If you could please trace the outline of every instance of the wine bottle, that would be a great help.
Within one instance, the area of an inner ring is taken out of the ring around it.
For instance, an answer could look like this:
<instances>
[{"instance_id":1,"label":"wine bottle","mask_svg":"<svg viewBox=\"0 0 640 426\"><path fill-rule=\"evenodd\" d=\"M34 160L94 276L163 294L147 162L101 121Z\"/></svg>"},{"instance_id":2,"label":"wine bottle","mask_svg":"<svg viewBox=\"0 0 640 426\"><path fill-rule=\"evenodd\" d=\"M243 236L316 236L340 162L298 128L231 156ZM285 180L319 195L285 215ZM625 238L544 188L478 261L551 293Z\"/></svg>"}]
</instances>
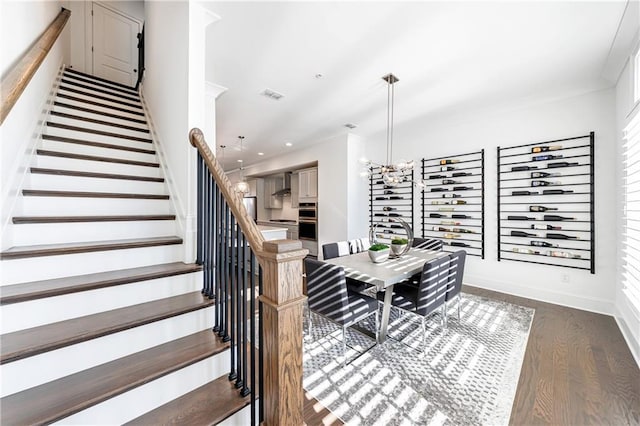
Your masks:
<instances>
[{"instance_id":1,"label":"wine bottle","mask_svg":"<svg viewBox=\"0 0 640 426\"><path fill-rule=\"evenodd\" d=\"M533 241L533 240L529 242L531 246L544 247L558 247L558 245L552 244L548 242L544 241Z\"/></svg>"},{"instance_id":2,"label":"wine bottle","mask_svg":"<svg viewBox=\"0 0 640 426\"><path fill-rule=\"evenodd\" d=\"M536 250L520 248L515 248L515 247L511 250L516 253L527 254L535 254L539 255L540 253L540 252Z\"/></svg>"},{"instance_id":3,"label":"wine bottle","mask_svg":"<svg viewBox=\"0 0 640 426\"><path fill-rule=\"evenodd\" d=\"M446 216L441 214L435 213L430 213L429 217L432 218L439 218L446 217Z\"/></svg>"},{"instance_id":4,"label":"wine bottle","mask_svg":"<svg viewBox=\"0 0 640 426\"><path fill-rule=\"evenodd\" d=\"M384 194L393 194L396 193L392 190L384 190Z\"/></svg>"},{"instance_id":5,"label":"wine bottle","mask_svg":"<svg viewBox=\"0 0 640 426\"><path fill-rule=\"evenodd\" d=\"M445 221L441 221L440 224L447 225L460 225L460 222L452 221L448 221L449 220Z\"/></svg>"},{"instance_id":6,"label":"wine bottle","mask_svg":"<svg viewBox=\"0 0 640 426\"><path fill-rule=\"evenodd\" d=\"M461 160L453 159L442 159L444 160L440 160L440 165L445 165L459 163L460 161Z\"/></svg>"},{"instance_id":7,"label":"wine bottle","mask_svg":"<svg viewBox=\"0 0 640 426\"><path fill-rule=\"evenodd\" d=\"M452 214L451 217L455 219L469 219L472 217L464 214Z\"/></svg>"},{"instance_id":8,"label":"wine bottle","mask_svg":"<svg viewBox=\"0 0 640 426\"><path fill-rule=\"evenodd\" d=\"M449 243L450 246L465 247L470 247L470 245L466 243L454 241L450 242Z\"/></svg>"},{"instance_id":9,"label":"wine bottle","mask_svg":"<svg viewBox=\"0 0 640 426\"><path fill-rule=\"evenodd\" d=\"M548 225L538 224L532 224L531 227L531 229L545 230L561 230L562 228L563 227L557 226Z\"/></svg>"},{"instance_id":10,"label":"wine bottle","mask_svg":"<svg viewBox=\"0 0 640 426\"><path fill-rule=\"evenodd\" d=\"M531 187L542 186L548 186L561 185L561 182L557 181L549 182L550 181L539 180L535 180L531 181Z\"/></svg>"},{"instance_id":11,"label":"wine bottle","mask_svg":"<svg viewBox=\"0 0 640 426\"><path fill-rule=\"evenodd\" d=\"M535 153L544 152L562 149L562 145L554 145L552 146L542 146L532 147L531 149L531 153Z\"/></svg>"},{"instance_id":12,"label":"wine bottle","mask_svg":"<svg viewBox=\"0 0 640 426\"><path fill-rule=\"evenodd\" d=\"M562 240L571 239L579 239L578 237L574 236L570 236L565 234L553 233L546 233L546 238L549 239L564 239Z\"/></svg>"},{"instance_id":13,"label":"wine bottle","mask_svg":"<svg viewBox=\"0 0 640 426\"><path fill-rule=\"evenodd\" d=\"M386 214L382 213L375 213L374 216L386 216Z\"/></svg>"},{"instance_id":14,"label":"wine bottle","mask_svg":"<svg viewBox=\"0 0 640 426\"><path fill-rule=\"evenodd\" d=\"M547 168L556 168L565 167L576 166L579 164L576 162L571 162L573 163L567 162L558 162L554 163L549 163L547 164Z\"/></svg>"},{"instance_id":15,"label":"wine bottle","mask_svg":"<svg viewBox=\"0 0 640 426\"><path fill-rule=\"evenodd\" d=\"M555 195L572 193L575 191L571 190L553 189L552 189L547 189L543 190L543 195Z\"/></svg>"},{"instance_id":16,"label":"wine bottle","mask_svg":"<svg viewBox=\"0 0 640 426\"><path fill-rule=\"evenodd\" d=\"M543 220L548 221L558 221L575 220L575 218L573 217L565 217L557 215L544 215L543 218Z\"/></svg>"},{"instance_id":17,"label":"wine bottle","mask_svg":"<svg viewBox=\"0 0 640 426\"><path fill-rule=\"evenodd\" d=\"M444 232L450 232L450 229L442 227L433 226L432 229L433 231Z\"/></svg>"},{"instance_id":18,"label":"wine bottle","mask_svg":"<svg viewBox=\"0 0 640 426\"><path fill-rule=\"evenodd\" d=\"M581 255L564 251L549 251L548 250L547 255L552 257L573 258L578 259L582 257Z\"/></svg>"},{"instance_id":19,"label":"wine bottle","mask_svg":"<svg viewBox=\"0 0 640 426\"><path fill-rule=\"evenodd\" d=\"M507 220L535 220L535 218L526 216L514 215L509 215L508 217L507 215Z\"/></svg>"},{"instance_id":20,"label":"wine bottle","mask_svg":"<svg viewBox=\"0 0 640 426\"><path fill-rule=\"evenodd\" d=\"M374 183L378 184L382 184L385 182L383 180L379 180Z\"/></svg>"},{"instance_id":21,"label":"wine bottle","mask_svg":"<svg viewBox=\"0 0 640 426\"><path fill-rule=\"evenodd\" d=\"M448 176L444 175L432 175L427 178L429 179L440 179L445 178Z\"/></svg>"},{"instance_id":22,"label":"wine bottle","mask_svg":"<svg viewBox=\"0 0 640 426\"><path fill-rule=\"evenodd\" d=\"M444 194L443 193L442 198L460 198L463 197L459 194Z\"/></svg>"},{"instance_id":23,"label":"wine bottle","mask_svg":"<svg viewBox=\"0 0 640 426\"><path fill-rule=\"evenodd\" d=\"M531 205L533 206L529 206L529 211L532 212L543 212L547 211L558 210L558 208L541 206L539 205Z\"/></svg>"},{"instance_id":24,"label":"wine bottle","mask_svg":"<svg viewBox=\"0 0 640 426\"><path fill-rule=\"evenodd\" d=\"M529 191L522 191L518 190L520 191L512 191L512 196L522 196L533 195L537 195L538 193L539 192Z\"/></svg>"},{"instance_id":25,"label":"wine bottle","mask_svg":"<svg viewBox=\"0 0 640 426\"><path fill-rule=\"evenodd\" d=\"M452 177L462 177L471 175L473 173L467 172L454 172L453 174L452 172Z\"/></svg>"},{"instance_id":26,"label":"wine bottle","mask_svg":"<svg viewBox=\"0 0 640 426\"><path fill-rule=\"evenodd\" d=\"M548 154L544 155L533 156L531 161L545 161L558 159L564 157L561 155L550 155Z\"/></svg>"},{"instance_id":27,"label":"wine bottle","mask_svg":"<svg viewBox=\"0 0 640 426\"><path fill-rule=\"evenodd\" d=\"M447 233L446 232L443 236L443 238L449 239L453 239L461 237L460 236L459 234Z\"/></svg>"},{"instance_id":28,"label":"wine bottle","mask_svg":"<svg viewBox=\"0 0 640 426\"><path fill-rule=\"evenodd\" d=\"M394 187L390 185L385 185L384 184L383 189L393 189Z\"/></svg>"},{"instance_id":29,"label":"wine bottle","mask_svg":"<svg viewBox=\"0 0 640 426\"><path fill-rule=\"evenodd\" d=\"M378 196L374 199L379 200L385 200L389 199L386 197Z\"/></svg>"},{"instance_id":30,"label":"wine bottle","mask_svg":"<svg viewBox=\"0 0 640 426\"><path fill-rule=\"evenodd\" d=\"M473 233L475 232L467 229L461 228L453 228L452 230L453 232L462 233Z\"/></svg>"},{"instance_id":31,"label":"wine bottle","mask_svg":"<svg viewBox=\"0 0 640 426\"><path fill-rule=\"evenodd\" d=\"M539 168L536 166L515 166L511 168L512 173L513 172L522 171L526 171L533 170Z\"/></svg>"},{"instance_id":32,"label":"wine bottle","mask_svg":"<svg viewBox=\"0 0 640 426\"><path fill-rule=\"evenodd\" d=\"M439 210L437 211L442 211L449 212L454 211L454 208L452 207L442 207L437 209Z\"/></svg>"},{"instance_id":33,"label":"wine bottle","mask_svg":"<svg viewBox=\"0 0 640 426\"><path fill-rule=\"evenodd\" d=\"M388 216L391 217L400 217L401 215L402 214L394 213L389 213Z\"/></svg>"},{"instance_id":34,"label":"wine bottle","mask_svg":"<svg viewBox=\"0 0 640 426\"><path fill-rule=\"evenodd\" d=\"M442 184L446 185L448 184L452 184L459 183L459 182L449 179L443 179Z\"/></svg>"},{"instance_id":35,"label":"wine bottle","mask_svg":"<svg viewBox=\"0 0 640 426\"><path fill-rule=\"evenodd\" d=\"M430 192L444 192L449 190L446 188L441 188L437 187L439 188L431 188Z\"/></svg>"},{"instance_id":36,"label":"wine bottle","mask_svg":"<svg viewBox=\"0 0 640 426\"><path fill-rule=\"evenodd\" d=\"M451 203L453 204L462 205L467 204L467 202L463 200L454 200L456 201Z\"/></svg>"},{"instance_id":37,"label":"wine bottle","mask_svg":"<svg viewBox=\"0 0 640 426\"><path fill-rule=\"evenodd\" d=\"M471 190L475 189L473 187L465 186L456 186L458 187L453 187L454 192L455 191L460 191Z\"/></svg>"},{"instance_id":38,"label":"wine bottle","mask_svg":"<svg viewBox=\"0 0 640 426\"><path fill-rule=\"evenodd\" d=\"M440 171L443 172L455 170L455 167L449 166L442 166L444 167L440 167Z\"/></svg>"},{"instance_id":39,"label":"wine bottle","mask_svg":"<svg viewBox=\"0 0 640 426\"><path fill-rule=\"evenodd\" d=\"M393 211L397 209L393 207L391 207L385 206L384 208L383 206L383 211Z\"/></svg>"},{"instance_id":40,"label":"wine bottle","mask_svg":"<svg viewBox=\"0 0 640 426\"><path fill-rule=\"evenodd\" d=\"M395 196L390 196L389 199L392 200L400 200L405 199L401 196L393 195Z\"/></svg>"},{"instance_id":41,"label":"wine bottle","mask_svg":"<svg viewBox=\"0 0 640 426\"><path fill-rule=\"evenodd\" d=\"M537 235L535 234L524 232L525 231L512 230L509 234L513 237L537 237Z\"/></svg>"},{"instance_id":42,"label":"wine bottle","mask_svg":"<svg viewBox=\"0 0 640 426\"><path fill-rule=\"evenodd\" d=\"M542 178L551 177L560 176L560 173L539 172L538 172L531 172L531 178Z\"/></svg>"},{"instance_id":43,"label":"wine bottle","mask_svg":"<svg viewBox=\"0 0 640 426\"><path fill-rule=\"evenodd\" d=\"M435 201L431 201L431 204L434 205L444 205L449 204L449 202L443 201L433 200Z\"/></svg>"}]
</instances>

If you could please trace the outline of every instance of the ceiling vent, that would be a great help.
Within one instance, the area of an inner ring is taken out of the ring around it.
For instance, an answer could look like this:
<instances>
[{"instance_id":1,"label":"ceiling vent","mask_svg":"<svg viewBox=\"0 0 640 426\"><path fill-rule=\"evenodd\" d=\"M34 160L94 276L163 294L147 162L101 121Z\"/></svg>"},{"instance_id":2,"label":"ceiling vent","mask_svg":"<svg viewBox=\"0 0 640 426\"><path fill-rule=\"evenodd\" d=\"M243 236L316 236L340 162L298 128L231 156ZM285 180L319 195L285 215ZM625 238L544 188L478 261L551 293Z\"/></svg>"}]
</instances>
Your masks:
<instances>
[{"instance_id":1,"label":"ceiling vent","mask_svg":"<svg viewBox=\"0 0 640 426\"><path fill-rule=\"evenodd\" d=\"M345 125L344 123L344 127L351 129L354 129L358 126L356 124L350 123L346 123Z\"/></svg>"},{"instance_id":2,"label":"ceiling vent","mask_svg":"<svg viewBox=\"0 0 640 426\"><path fill-rule=\"evenodd\" d=\"M280 93L273 90L267 88L263 90L260 94L264 96L273 100L280 100L284 95Z\"/></svg>"}]
</instances>

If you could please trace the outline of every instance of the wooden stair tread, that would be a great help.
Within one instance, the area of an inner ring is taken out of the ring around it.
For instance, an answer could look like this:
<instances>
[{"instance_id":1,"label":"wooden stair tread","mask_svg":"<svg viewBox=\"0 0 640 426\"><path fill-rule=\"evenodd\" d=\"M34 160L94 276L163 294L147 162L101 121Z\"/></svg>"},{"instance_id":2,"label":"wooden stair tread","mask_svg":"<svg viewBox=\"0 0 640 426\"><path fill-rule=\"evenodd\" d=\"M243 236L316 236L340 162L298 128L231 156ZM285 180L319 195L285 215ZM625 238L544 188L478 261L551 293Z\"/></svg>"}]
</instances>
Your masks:
<instances>
[{"instance_id":1,"label":"wooden stair tread","mask_svg":"<svg viewBox=\"0 0 640 426\"><path fill-rule=\"evenodd\" d=\"M12 222L15 224L34 224L57 223L69 223L92 222L111 222L134 221L154 221L175 220L176 216L169 214L167 215L114 215L92 216L17 216L12 218Z\"/></svg>"},{"instance_id":2,"label":"wooden stair tread","mask_svg":"<svg viewBox=\"0 0 640 426\"><path fill-rule=\"evenodd\" d=\"M63 152L39 149L35 152L39 155L51 156L55 157L102 162L110 162L115 163L158 168L160 167L159 163L138 161L136 160L131 160L109 157L95 156L91 155L68 153L70 152Z\"/></svg>"},{"instance_id":3,"label":"wooden stair tread","mask_svg":"<svg viewBox=\"0 0 640 426\"><path fill-rule=\"evenodd\" d=\"M122 115L101 111L76 105L69 104L57 101L54 101L54 106L56 106L94 114L121 120L125 120L141 124L147 124L146 120L138 119L133 118Z\"/></svg>"},{"instance_id":4,"label":"wooden stair tread","mask_svg":"<svg viewBox=\"0 0 640 426\"><path fill-rule=\"evenodd\" d=\"M60 136L44 134L42 136L42 140L48 140L60 142L70 143L78 145L92 146L94 147L112 149L146 154L155 155L156 151L154 150L132 147L121 145L105 143L72 138Z\"/></svg>"},{"instance_id":5,"label":"wooden stair tread","mask_svg":"<svg viewBox=\"0 0 640 426\"><path fill-rule=\"evenodd\" d=\"M81 75L64 72L62 77L72 79L75 81L92 84L92 85L105 88L125 94L133 96L139 96L139 93L132 88L125 87L119 86L113 86L114 82L109 82L110 84L97 80L93 77L88 78Z\"/></svg>"},{"instance_id":6,"label":"wooden stair tread","mask_svg":"<svg viewBox=\"0 0 640 426\"><path fill-rule=\"evenodd\" d=\"M102 125L115 127L135 131L145 133L150 133L149 129L146 129L134 126L130 126L103 120L94 119L86 117L73 114L65 113L57 111L52 111L49 113L53 116L76 120L88 122Z\"/></svg>"},{"instance_id":7,"label":"wooden stair tread","mask_svg":"<svg viewBox=\"0 0 640 426\"><path fill-rule=\"evenodd\" d=\"M171 196L163 194L147 194L125 193L90 192L88 191L72 191L50 190L39 190L25 189L21 191L23 196L57 197L69 197L92 198L116 198L139 199L146 199L167 200Z\"/></svg>"},{"instance_id":8,"label":"wooden stair tread","mask_svg":"<svg viewBox=\"0 0 640 426\"><path fill-rule=\"evenodd\" d=\"M131 239L103 241L85 242L23 246L12 247L0 253L0 260L15 259L33 257L71 254L114 250L138 248L180 244L183 242L182 238L173 236L167 237L158 237Z\"/></svg>"},{"instance_id":9,"label":"wooden stair tread","mask_svg":"<svg viewBox=\"0 0 640 426\"><path fill-rule=\"evenodd\" d=\"M64 73L69 73L85 77L93 81L98 81L106 83L126 89L135 91L135 88L116 82L109 80L96 76L91 75L71 68L65 68Z\"/></svg>"},{"instance_id":10,"label":"wooden stair tread","mask_svg":"<svg viewBox=\"0 0 640 426\"><path fill-rule=\"evenodd\" d=\"M49 324L0 335L0 365L104 336L208 307L214 303L198 291L161 299L90 315Z\"/></svg>"},{"instance_id":11,"label":"wooden stair tread","mask_svg":"<svg viewBox=\"0 0 640 426\"><path fill-rule=\"evenodd\" d=\"M134 104L105 96L99 95L94 93L90 93L83 90L76 89L72 87L64 86L59 86L58 90L81 95L105 101L138 109L142 109L141 105Z\"/></svg>"},{"instance_id":12,"label":"wooden stair tread","mask_svg":"<svg viewBox=\"0 0 640 426\"><path fill-rule=\"evenodd\" d=\"M71 375L0 399L2 409L0 413L0 423L8 425L29 424L48 424L59 420L156 379L215 355L227 349L229 344L220 343L212 331L205 330Z\"/></svg>"},{"instance_id":13,"label":"wooden stair tread","mask_svg":"<svg viewBox=\"0 0 640 426\"><path fill-rule=\"evenodd\" d=\"M235 388L235 383L229 380L226 374L184 395L125 424L129 426L140 425L176 425L180 424L187 425L215 425L250 404L250 395L243 398L239 394L239 389Z\"/></svg>"},{"instance_id":14,"label":"wooden stair tread","mask_svg":"<svg viewBox=\"0 0 640 426\"><path fill-rule=\"evenodd\" d=\"M197 272L202 270L202 266L197 264L188 264L181 262L170 263L82 275L15 284L0 287L0 305L15 303L44 298L114 286Z\"/></svg>"},{"instance_id":15,"label":"wooden stair tread","mask_svg":"<svg viewBox=\"0 0 640 426\"><path fill-rule=\"evenodd\" d=\"M112 179L129 180L156 182L164 182L164 178L158 177L139 176L133 175L127 175L106 173L88 172L76 171L72 170L54 169L31 167L30 170L31 173L52 175L67 176L79 177Z\"/></svg>"},{"instance_id":16,"label":"wooden stair tread","mask_svg":"<svg viewBox=\"0 0 640 426\"><path fill-rule=\"evenodd\" d=\"M104 86L97 87L89 84L83 84L82 82L71 80L68 77L64 76L61 81L61 83L73 85L78 87L96 92L105 94L136 102L139 102L140 100L137 94L131 94L123 93L122 91L110 90L103 88Z\"/></svg>"},{"instance_id":17,"label":"wooden stair tread","mask_svg":"<svg viewBox=\"0 0 640 426\"><path fill-rule=\"evenodd\" d=\"M48 121L46 123L47 127L51 127L74 131L112 137L130 140L147 143L152 143L152 139L134 136L133 136L116 133L93 129L82 127L68 125L55 122Z\"/></svg>"},{"instance_id":18,"label":"wooden stair tread","mask_svg":"<svg viewBox=\"0 0 640 426\"><path fill-rule=\"evenodd\" d=\"M87 104L110 109L117 111L123 112L134 115L142 116L145 117L143 112L129 110L129 109L119 107L87 99L80 98L75 96L58 92L56 98L68 99L73 101L85 103Z\"/></svg>"}]
</instances>

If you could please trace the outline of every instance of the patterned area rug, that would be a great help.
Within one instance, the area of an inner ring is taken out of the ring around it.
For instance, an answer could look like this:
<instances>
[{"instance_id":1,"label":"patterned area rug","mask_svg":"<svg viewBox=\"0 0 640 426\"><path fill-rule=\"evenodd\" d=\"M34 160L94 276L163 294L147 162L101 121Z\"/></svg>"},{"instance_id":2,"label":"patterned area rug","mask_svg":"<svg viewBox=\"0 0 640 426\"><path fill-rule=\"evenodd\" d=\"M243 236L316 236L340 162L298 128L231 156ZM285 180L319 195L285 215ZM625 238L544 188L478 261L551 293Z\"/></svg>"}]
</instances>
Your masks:
<instances>
[{"instance_id":1,"label":"patterned area rug","mask_svg":"<svg viewBox=\"0 0 640 426\"><path fill-rule=\"evenodd\" d=\"M461 321L456 320L455 304L451 306L447 330L443 333L437 313L427 321L427 337L424 346L420 317L407 313L401 316L392 308L388 334L391 338L381 345L374 345L374 339L350 328L347 335L347 356L350 362L346 367L342 367L342 331L340 327L318 315L312 314L312 330L310 335L305 335L304 350L304 388L343 421L350 425L502 425L508 424L534 311L528 308L463 293L461 305ZM373 321L362 326L373 331Z\"/></svg>"}]
</instances>

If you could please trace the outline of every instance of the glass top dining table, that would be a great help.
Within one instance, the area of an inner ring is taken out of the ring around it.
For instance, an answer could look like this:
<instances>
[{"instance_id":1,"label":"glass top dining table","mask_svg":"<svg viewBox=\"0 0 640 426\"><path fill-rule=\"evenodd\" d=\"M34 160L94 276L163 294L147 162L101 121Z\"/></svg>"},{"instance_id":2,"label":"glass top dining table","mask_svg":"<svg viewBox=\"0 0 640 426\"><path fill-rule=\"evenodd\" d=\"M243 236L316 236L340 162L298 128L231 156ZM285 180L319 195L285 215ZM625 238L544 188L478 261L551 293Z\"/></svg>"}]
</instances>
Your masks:
<instances>
[{"instance_id":1,"label":"glass top dining table","mask_svg":"<svg viewBox=\"0 0 640 426\"><path fill-rule=\"evenodd\" d=\"M381 263L373 263L370 259L367 251L363 252L329 259L324 262L343 267L347 277L376 286L378 291L385 291L384 301L378 343L384 342L386 337L394 285L420 272L425 262L448 254L446 252L412 248L407 253L397 258L391 258Z\"/></svg>"}]
</instances>

